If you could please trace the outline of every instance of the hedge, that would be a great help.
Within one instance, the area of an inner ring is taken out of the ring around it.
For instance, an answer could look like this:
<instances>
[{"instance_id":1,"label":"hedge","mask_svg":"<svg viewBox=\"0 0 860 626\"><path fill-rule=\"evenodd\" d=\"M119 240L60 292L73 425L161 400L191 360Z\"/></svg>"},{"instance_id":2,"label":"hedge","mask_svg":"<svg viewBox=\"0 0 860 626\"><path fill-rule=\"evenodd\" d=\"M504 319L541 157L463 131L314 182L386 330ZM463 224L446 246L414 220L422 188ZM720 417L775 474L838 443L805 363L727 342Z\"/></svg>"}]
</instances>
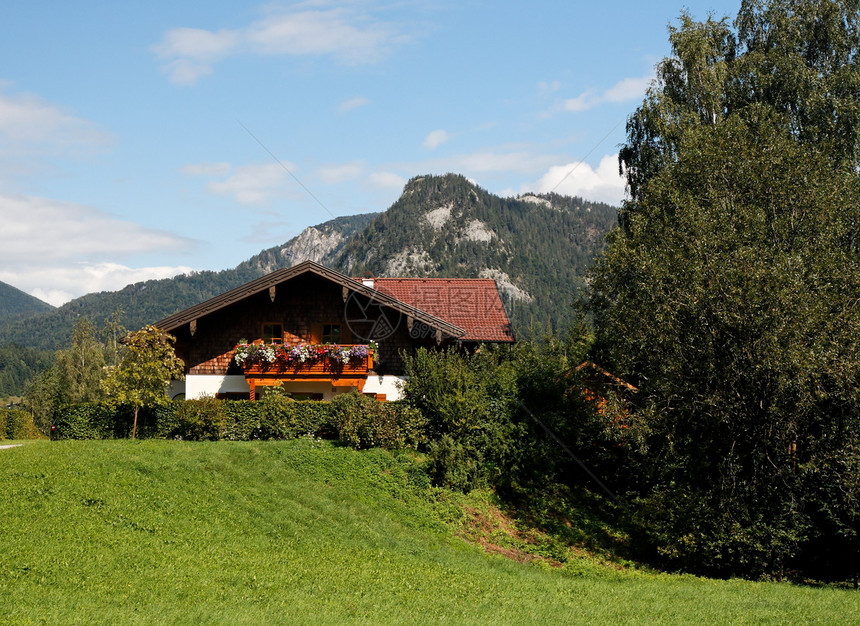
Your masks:
<instances>
[{"instance_id":1,"label":"hedge","mask_svg":"<svg viewBox=\"0 0 860 626\"><path fill-rule=\"evenodd\" d=\"M424 441L424 421L418 412L397 402L381 403L358 394L345 394L332 401L296 401L272 394L259 401L202 399L196 400L177 400L160 407L143 407L138 414L138 437L196 440L292 439L306 434L329 439L339 439L356 448L377 447L393 448L414 447ZM99 402L63 406L55 415L55 437L59 439L91 439L126 438L130 436L133 412L130 406Z\"/></svg>"},{"instance_id":2,"label":"hedge","mask_svg":"<svg viewBox=\"0 0 860 626\"><path fill-rule=\"evenodd\" d=\"M34 425L33 419L30 413L21 410L0 408L0 440L7 439L36 439L44 437Z\"/></svg>"}]
</instances>

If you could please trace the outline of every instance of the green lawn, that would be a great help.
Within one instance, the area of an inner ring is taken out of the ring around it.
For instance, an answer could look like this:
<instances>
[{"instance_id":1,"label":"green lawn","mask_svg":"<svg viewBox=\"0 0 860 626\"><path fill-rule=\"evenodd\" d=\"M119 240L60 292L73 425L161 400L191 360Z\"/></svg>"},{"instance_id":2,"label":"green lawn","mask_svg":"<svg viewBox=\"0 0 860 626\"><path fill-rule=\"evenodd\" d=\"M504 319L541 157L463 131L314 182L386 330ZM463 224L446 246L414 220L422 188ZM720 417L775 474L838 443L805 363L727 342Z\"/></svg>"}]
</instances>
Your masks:
<instances>
[{"instance_id":1,"label":"green lawn","mask_svg":"<svg viewBox=\"0 0 860 626\"><path fill-rule=\"evenodd\" d=\"M304 438L288 442L35 442L0 453L0 623L262 623L347 621L417 623L679 623L702 622L759 623L842 623L860 620L860 593L842 589L798 587L786 584L720 581L618 569L573 559L560 569L544 564L524 564L491 554L456 537L446 519L458 519L457 497L426 488L408 455L393 456L379 451L359 452Z\"/></svg>"}]
</instances>

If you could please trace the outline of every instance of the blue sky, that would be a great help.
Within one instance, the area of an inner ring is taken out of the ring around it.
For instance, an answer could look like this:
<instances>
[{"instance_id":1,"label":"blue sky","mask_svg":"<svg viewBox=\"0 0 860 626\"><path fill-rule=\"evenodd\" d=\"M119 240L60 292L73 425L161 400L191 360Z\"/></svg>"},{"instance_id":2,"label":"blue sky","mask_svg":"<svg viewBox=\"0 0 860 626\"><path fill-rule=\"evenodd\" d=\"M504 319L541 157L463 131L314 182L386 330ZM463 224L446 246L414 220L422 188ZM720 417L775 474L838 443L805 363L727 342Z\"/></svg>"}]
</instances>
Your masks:
<instances>
[{"instance_id":1,"label":"blue sky","mask_svg":"<svg viewBox=\"0 0 860 626\"><path fill-rule=\"evenodd\" d=\"M551 191L618 203L625 188L617 175L617 150L624 137L624 121L641 100L656 62L668 53L667 28L685 6L697 18L736 14L739 3L715 0L631 2L504 2L433 0L179 3L156 0L109 3L9 0L0 21L0 213L0 279L56 305L89 292L119 289L129 283L194 270L230 268L265 248L283 243L306 227L338 216L383 210L398 198L406 180L420 174L457 172L499 195Z\"/></svg>"}]
</instances>

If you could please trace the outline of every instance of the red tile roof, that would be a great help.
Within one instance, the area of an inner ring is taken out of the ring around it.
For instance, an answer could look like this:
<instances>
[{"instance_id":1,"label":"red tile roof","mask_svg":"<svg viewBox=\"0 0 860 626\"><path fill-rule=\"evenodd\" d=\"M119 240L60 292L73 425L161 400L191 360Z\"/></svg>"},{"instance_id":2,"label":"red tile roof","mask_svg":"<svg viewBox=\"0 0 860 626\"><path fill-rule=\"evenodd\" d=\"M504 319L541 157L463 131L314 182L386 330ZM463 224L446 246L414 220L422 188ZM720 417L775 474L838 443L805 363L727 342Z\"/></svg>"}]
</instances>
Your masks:
<instances>
[{"instance_id":1,"label":"red tile roof","mask_svg":"<svg viewBox=\"0 0 860 626\"><path fill-rule=\"evenodd\" d=\"M373 288L405 303L466 330L466 335L459 338L464 341L513 342L514 337L511 325L504 307L495 281L491 279L404 278L373 278Z\"/></svg>"}]
</instances>

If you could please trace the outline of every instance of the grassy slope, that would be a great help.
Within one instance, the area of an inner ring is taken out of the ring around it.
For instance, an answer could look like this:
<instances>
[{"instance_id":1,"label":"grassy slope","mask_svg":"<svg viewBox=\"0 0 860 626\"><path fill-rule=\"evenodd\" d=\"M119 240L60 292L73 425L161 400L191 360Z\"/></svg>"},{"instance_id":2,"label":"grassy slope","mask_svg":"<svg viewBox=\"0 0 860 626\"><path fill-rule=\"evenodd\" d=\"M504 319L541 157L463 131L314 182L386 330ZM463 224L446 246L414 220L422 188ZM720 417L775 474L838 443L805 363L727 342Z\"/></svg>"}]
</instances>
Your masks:
<instances>
[{"instance_id":1,"label":"grassy slope","mask_svg":"<svg viewBox=\"0 0 860 626\"><path fill-rule=\"evenodd\" d=\"M527 622L544 623L597 622L835 622L860 615L860 594L848 590L801 588L783 584L722 581L611 569L583 561L559 569L492 556L454 536L451 522L460 516L457 497L423 487L408 456L393 457L378 451L358 452L307 439L291 442L36 442L0 452L0 623L61 622L271 623L288 621L323 622L357 619L368 622Z\"/></svg>"}]
</instances>

